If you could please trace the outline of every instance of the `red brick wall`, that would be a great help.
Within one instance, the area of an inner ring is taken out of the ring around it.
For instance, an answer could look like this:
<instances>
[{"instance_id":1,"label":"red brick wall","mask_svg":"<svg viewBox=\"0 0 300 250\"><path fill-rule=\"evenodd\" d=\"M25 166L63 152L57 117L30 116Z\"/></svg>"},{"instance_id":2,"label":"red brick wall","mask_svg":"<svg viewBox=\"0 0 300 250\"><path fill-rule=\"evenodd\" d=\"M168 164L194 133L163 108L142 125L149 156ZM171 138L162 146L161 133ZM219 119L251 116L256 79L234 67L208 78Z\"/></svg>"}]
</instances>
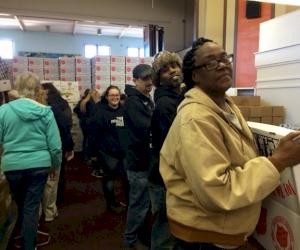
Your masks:
<instances>
[{"instance_id":1,"label":"red brick wall","mask_svg":"<svg viewBox=\"0 0 300 250\"><path fill-rule=\"evenodd\" d=\"M260 23L270 19L272 14L272 8L271 4L262 3L261 8L261 18L247 19L246 16L246 0L238 0L238 17L237 26L236 49L235 57L236 65L236 72L235 70L236 79L235 81L236 87L255 87L256 83L256 70L254 64L254 53L258 51L259 37L259 25Z\"/></svg>"}]
</instances>

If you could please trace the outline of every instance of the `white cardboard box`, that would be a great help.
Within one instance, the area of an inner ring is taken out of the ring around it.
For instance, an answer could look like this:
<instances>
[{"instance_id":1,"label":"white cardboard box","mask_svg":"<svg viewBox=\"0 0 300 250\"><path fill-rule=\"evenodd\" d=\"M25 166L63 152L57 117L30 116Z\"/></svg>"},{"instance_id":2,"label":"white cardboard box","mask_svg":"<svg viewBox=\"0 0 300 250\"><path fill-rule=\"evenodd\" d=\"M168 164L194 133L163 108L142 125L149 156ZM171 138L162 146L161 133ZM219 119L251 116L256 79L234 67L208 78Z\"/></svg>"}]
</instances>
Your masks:
<instances>
[{"instance_id":1,"label":"white cardboard box","mask_svg":"<svg viewBox=\"0 0 300 250\"><path fill-rule=\"evenodd\" d=\"M300 223L300 216L277 201L271 198L268 198L263 201L262 208L258 224L255 231L254 236L257 241L267 250L300 250L300 239L299 235Z\"/></svg>"},{"instance_id":2,"label":"white cardboard box","mask_svg":"<svg viewBox=\"0 0 300 250\"><path fill-rule=\"evenodd\" d=\"M111 61L110 59L111 64L121 64L125 66L125 56L111 56Z\"/></svg>"},{"instance_id":3,"label":"white cardboard box","mask_svg":"<svg viewBox=\"0 0 300 250\"><path fill-rule=\"evenodd\" d=\"M272 198L276 200L296 213L300 215L300 164L286 169L281 173L280 184L277 188L272 194ZM261 155L267 156L271 155L278 143L280 138L284 136L293 131L289 129L272 125L252 122L248 122L249 127L251 128L253 132Z\"/></svg>"},{"instance_id":4,"label":"white cardboard box","mask_svg":"<svg viewBox=\"0 0 300 250\"><path fill-rule=\"evenodd\" d=\"M111 85L120 85L124 84L125 86L125 74L111 74Z\"/></svg>"},{"instance_id":5,"label":"white cardboard box","mask_svg":"<svg viewBox=\"0 0 300 250\"><path fill-rule=\"evenodd\" d=\"M0 80L0 92L8 91L11 90L11 84L10 80Z\"/></svg>"},{"instance_id":6,"label":"white cardboard box","mask_svg":"<svg viewBox=\"0 0 300 250\"><path fill-rule=\"evenodd\" d=\"M127 75L127 73L125 77L126 83L126 84L131 85L135 85L134 81L133 83L133 79L132 75Z\"/></svg>"},{"instance_id":7,"label":"white cardboard box","mask_svg":"<svg viewBox=\"0 0 300 250\"><path fill-rule=\"evenodd\" d=\"M147 57L143 58L140 58L140 62L138 63L142 64L145 64L152 65L152 57Z\"/></svg>"},{"instance_id":8,"label":"white cardboard box","mask_svg":"<svg viewBox=\"0 0 300 250\"><path fill-rule=\"evenodd\" d=\"M110 56L95 56L92 60L93 65L94 63L101 64L108 64L109 66L110 62Z\"/></svg>"},{"instance_id":9,"label":"white cardboard box","mask_svg":"<svg viewBox=\"0 0 300 250\"><path fill-rule=\"evenodd\" d=\"M94 68L93 69L93 73L104 74L102 73L110 74L110 64L96 64Z\"/></svg>"},{"instance_id":10,"label":"white cardboard box","mask_svg":"<svg viewBox=\"0 0 300 250\"><path fill-rule=\"evenodd\" d=\"M111 64L111 74L123 74L124 76L125 72L125 65L117 64Z\"/></svg>"},{"instance_id":11,"label":"white cardboard box","mask_svg":"<svg viewBox=\"0 0 300 250\"><path fill-rule=\"evenodd\" d=\"M52 67L50 66L55 67L53 66L58 67L58 59L54 58L44 58L43 63L44 67Z\"/></svg>"}]
</instances>

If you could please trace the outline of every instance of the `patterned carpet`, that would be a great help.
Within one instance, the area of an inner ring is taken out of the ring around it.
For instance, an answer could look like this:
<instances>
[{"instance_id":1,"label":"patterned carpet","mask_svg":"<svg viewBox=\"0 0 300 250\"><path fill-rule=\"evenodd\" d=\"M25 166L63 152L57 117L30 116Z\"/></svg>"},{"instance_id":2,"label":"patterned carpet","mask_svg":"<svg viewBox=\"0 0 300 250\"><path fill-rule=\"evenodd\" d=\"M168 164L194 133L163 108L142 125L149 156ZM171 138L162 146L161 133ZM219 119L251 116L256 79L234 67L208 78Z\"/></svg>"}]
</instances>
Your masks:
<instances>
[{"instance_id":1,"label":"patterned carpet","mask_svg":"<svg viewBox=\"0 0 300 250\"><path fill-rule=\"evenodd\" d=\"M48 250L116 250L123 249L123 237L124 227L126 220L126 212L120 214L116 214L106 211L101 182L101 178L96 178L91 175L91 168L81 163L77 155L66 167L66 189L64 195L65 199L63 204L58 207L59 216L52 222L46 223L41 220L39 229L43 231L48 232L51 236L51 240L49 244L37 249ZM253 239L244 249L253 250L262 250ZM124 194L119 182L116 188L118 200L124 201ZM7 250L13 250L17 249L11 244ZM149 227L144 233L149 235ZM141 249L148 249L144 247L138 247Z\"/></svg>"}]
</instances>

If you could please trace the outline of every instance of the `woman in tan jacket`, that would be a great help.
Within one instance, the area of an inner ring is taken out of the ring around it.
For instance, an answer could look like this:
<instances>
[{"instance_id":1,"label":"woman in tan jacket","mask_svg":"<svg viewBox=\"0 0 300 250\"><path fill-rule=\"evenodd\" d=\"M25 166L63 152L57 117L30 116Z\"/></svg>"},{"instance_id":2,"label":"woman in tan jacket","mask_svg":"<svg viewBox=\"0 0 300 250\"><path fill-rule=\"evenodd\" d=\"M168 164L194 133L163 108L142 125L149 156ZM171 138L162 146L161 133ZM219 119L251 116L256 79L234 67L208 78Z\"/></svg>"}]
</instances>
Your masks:
<instances>
[{"instance_id":1,"label":"woman in tan jacket","mask_svg":"<svg viewBox=\"0 0 300 250\"><path fill-rule=\"evenodd\" d=\"M300 140L293 140L300 132L290 134L283 138L272 157L258 157L252 134L238 108L225 93L232 86L232 56L227 54L219 45L209 39L199 38L193 45L192 49L186 53L183 64L184 80L190 90L185 94L185 98L178 108L176 117L170 129L160 154L160 171L167 189L167 211L171 233L176 237L176 250L203 249L235 249L243 245L256 226L259 216L262 199L269 195L279 184L280 172L287 167L300 162Z\"/></svg>"}]
</instances>

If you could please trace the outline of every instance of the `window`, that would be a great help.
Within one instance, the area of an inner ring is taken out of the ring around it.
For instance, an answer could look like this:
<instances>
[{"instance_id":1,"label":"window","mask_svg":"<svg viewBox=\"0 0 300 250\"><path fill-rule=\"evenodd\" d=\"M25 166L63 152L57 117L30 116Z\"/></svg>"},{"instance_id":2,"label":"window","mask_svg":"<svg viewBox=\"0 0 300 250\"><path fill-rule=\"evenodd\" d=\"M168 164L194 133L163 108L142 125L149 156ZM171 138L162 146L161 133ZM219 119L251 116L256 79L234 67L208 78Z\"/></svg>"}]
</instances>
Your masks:
<instances>
[{"instance_id":1,"label":"window","mask_svg":"<svg viewBox=\"0 0 300 250\"><path fill-rule=\"evenodd\" d=\"M89 45L85 45L85 57L87 58L91 58L97 55L105 56L109 56L110 54L110 46L99 45L87 44Z\"/></svg>"},{"instance_id":2,"label":"window","mask_svg":"<svg viewBox=\"0 0 300 250\"><path fill-rule=\"evenodd\" d=\"M128 46L127 52L127 56L132 57L144 57L144 50L143 48L129 47Z\"/></svg>"},{"instance_id":3,"label":"window","mask_svg":"<svg viewBox=\"0 0 300 250\"><path fill-rule=\"evenodd\" d=\"M11 40L0 40L0 57L3 59L12 59L13 57L13 41Z\"/></svg>"},{"instance_id":4,"label":"window","mask_svg":"<svg viewBox=\"0 0 300 250\"><path fill-rule=\"evenodd\" d=\"M85 57L87 58L91 58L97 55L97 45L85 45Z\"/></svg>"},{"instance_id":5,"label":"window","mask_svg":"<svg viewBox=\"0 0 300 250\"><path fill-rule=\"evenodd\" d=\"M144 55L144 48L140 48L139 51L139 57L142 57L143 59Z\"/></svg>"}]
</instances>

